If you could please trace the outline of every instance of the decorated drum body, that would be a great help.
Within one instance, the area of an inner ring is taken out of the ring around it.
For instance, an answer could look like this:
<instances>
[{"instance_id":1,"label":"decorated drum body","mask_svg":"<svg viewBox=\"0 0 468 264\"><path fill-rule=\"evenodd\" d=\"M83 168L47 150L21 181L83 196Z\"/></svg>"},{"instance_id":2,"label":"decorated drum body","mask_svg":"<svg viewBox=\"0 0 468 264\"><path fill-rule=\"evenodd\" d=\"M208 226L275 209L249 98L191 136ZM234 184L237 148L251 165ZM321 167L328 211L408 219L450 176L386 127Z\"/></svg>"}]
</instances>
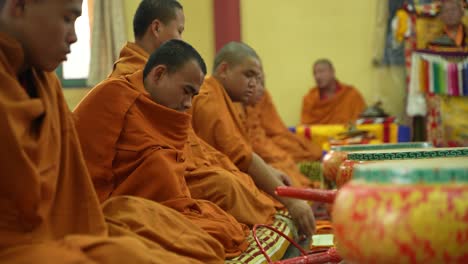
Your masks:
<instances>
[{"instance_id":1,"label":"decorated drum body","mask_svg":"<svg viewBox=\"0 0 468 264\"><path fill-rule=\"evenodd\" d=\"M341 188L335 199L332 216L338 250L341 256L350 263L468 263L468 157L460 158L442 158L377 162L357 165L354 169L353 179Z\"/></svg>"}]
</instances>

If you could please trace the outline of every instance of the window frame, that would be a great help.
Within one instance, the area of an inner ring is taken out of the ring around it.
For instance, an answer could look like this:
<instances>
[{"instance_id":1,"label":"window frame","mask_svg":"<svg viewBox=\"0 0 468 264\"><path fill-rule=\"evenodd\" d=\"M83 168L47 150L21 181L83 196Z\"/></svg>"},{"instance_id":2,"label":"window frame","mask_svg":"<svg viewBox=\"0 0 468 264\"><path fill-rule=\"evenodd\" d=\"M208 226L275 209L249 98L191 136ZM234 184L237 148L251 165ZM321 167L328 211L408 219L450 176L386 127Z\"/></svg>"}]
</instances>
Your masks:
<instances>
[{"instance_id":1,"label":"window frame","mask_svg":"<svg viewBox=\"0 0 468 264\"><path fill-rule=\"evenodd\" d=\"M63 88L88 88L87 79L88 78L76 79L64 79L63 74L63 64L60 64L55 71L60 81Z\"/></svg>"}]
</instances>

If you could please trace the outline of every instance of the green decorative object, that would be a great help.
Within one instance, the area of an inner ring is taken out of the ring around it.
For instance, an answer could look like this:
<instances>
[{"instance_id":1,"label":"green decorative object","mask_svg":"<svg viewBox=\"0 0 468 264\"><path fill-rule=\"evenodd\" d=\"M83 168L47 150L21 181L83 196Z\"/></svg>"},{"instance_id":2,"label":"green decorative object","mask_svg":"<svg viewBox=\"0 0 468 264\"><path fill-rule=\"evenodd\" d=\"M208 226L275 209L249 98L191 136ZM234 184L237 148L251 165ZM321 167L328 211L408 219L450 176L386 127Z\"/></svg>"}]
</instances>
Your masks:
<instances>
[{"instance_id":1,"label":"green decorative object","mask_svg":"<svg viewBox=\"0 0 468 264\"><path fill-rule=\"evenodd\" d=\"M361 151L377 151L394 150L396 152L402 149L418 149L431 148L433 144L426 142L415 142L413 143L403 143L383 144L371 145L373 144L350 145L337 146L333 146L330 152L325 155L323 159L323 174L324 178L331 182L336 183L338 177L339 179L340 167L344 161L348 159L348 153L352 152ZM346 178L351 178L350 177L340 177L345 180L341 183L347 182Z\"/></svg>"},{"instance_id":2,"label":"green decorative object","mask_svg":"<svg viewBox=\"0 0 468 264\"><path fill-rule=\"evenodd\" d=\"M348 153L348 160L365 161L397 160L414 159L442 158L447 157L468 157L468 148L434 148L430 149L405 150L371 151L368 152L364 151Z\"/></svg>"},{"instance_id":3,"label":"green decorative object","mask_svg":"<svg viewBox=\"0 0 468 264\"><path fill-rule=\"evenodd\" d=\"M428 148L432 148L433 146L431 143L427 142L415 142L413 143L399 143L379 144L375 145L371 144L348 145L340 146L333 146L332 145L331 150L336 151L351 152L356 151L376 150L399 149L407 149Z\"/></svg>"},{"instance_id":4,"label":"green decorative object","mask_svg":"<svg viewBox=\"0 0 468 264\"><path fill-rule=\"evenodd\" d=\"M300 172L312 181L319 182L321 183L321 186L323 186L323 181L322 166L321 162L315 161L311 162L303 162L298 164Z\"/></svg>"}]
</instances>

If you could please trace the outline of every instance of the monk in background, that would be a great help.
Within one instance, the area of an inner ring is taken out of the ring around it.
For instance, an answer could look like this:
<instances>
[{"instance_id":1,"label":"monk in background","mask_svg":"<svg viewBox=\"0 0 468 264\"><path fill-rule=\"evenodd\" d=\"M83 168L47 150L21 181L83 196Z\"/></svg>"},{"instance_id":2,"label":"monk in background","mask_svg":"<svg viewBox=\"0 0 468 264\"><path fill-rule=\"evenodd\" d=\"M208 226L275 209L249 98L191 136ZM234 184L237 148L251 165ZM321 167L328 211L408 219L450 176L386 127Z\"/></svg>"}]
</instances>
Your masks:
<instances>
[{"instance_id":1,"label":"monk in background","mask_svg":"<svg viewBox=\"0 0 468 264\"><path fill-rule=\"evenodd\" d=\"M251 119L254 116L258 116L259 124L263 129L267 138L274 142L277 146L290 155L296 163L307 161L313 161L320 160L322 156L322 151L320 147L295 134L291 133L280 117L274 104L270 94L265 88L264 81L264 74L262 73L254 95L249 101L247 109L247 113L253 113L253 115L247 115L247 119Z\"/></svg>"},{"instance_id":2,"label":"monk in background","mask_svg":"<svg viewBox=\"0 0 468 264\"><path fill-rule=\"evenodd\" d=\"M347 124L350 122L354 122L365 109L366 105L364 100L358 90L351 86L343 84L336 79L334 67L328 59L320 59L314 63L313 72L317 87L311 89L308 94L304 96L302 110L301 120L302 124L310 125L319 124Z\"/></svg>"},{"instance_id":3,"label":"monk in background","mask_svg":"<svg viewBox=\"0 0 468 264\"><path fill-rule=\"evenodd\" d=\"M249 232L249 228L239 223L230 215L211 202L192 198L184 177L186 168L184 149L188 134L191 118L185 111L191 107L192 97L197 94L206 72L206 67L202 58L192 46L180 40L169 40L152 54L144 69L124 77L107 79L95 87L82 101L74 111L77 129L83 149L90 155L84 155L89 168L103 168L99 170L92 169L92 178L100 200L104 201L114 196L129 195L141 197L155 201L181 212L186 217L218 240L224 247L227 258L235 257L249 246L245 239Z\"/></svg>"},{"instance_id":4,"label":"monk in background","mask_svg":"<svg viewBox=\"0 0 468 264\"><path fill-rule=\"evenodd\" d=\"M428 44L429 48L444 47L458 47L462 48L467 46L468 41L467 38L468 38L466 26L463 23L463 18L465 14L463 3L459 0L446 0L441 2L439 18L443 23L443 27L441 31L434 40L433 40Z\"/></svg>"},{"instance_id":5,"label":"monk in background","mask_svg":"<svg viewBox=\"0 0 468 264\"><path fill-rule=\"evenodd\" d=\"M220 50L215 59L213 75L206 78L200 90L199 95L194 98L192 109L192 123L196 134L219 151L228 156L241 171L250 175L258 187L285 205L302 232L308 236L315 231L314 217L310 208L305 201L280 197L275 194L275 187L284 186L287 181L287 176L265 163L263 159L253 151L247 137L246 132L234 103L239 102L246 103L254 91L255 86L261 72L261 64L257 54L253 49L242 43L231 42Z\"/></svg>"},{"instance_id":6,"label":"monk in background","mask_svg":"<svg viewBox=\"0 0 468 264\"><path fill-rule=\"evenodd\" d=\"M133 27L135 42L127 42L120 52L119 58L114 64L113 71L109 77L116 77L133 73L137 70L142 70L150 55L165 42L172 39L182 39L182 34L185 28L185 17L183 11L183 7L177 0L142 0L137 8L133 21Z\"/></svg>"},{"instance_id":7,"label":"monk in background","mask_svg":"<svg viewBox=\"0 0 468 264\"><path fill-rule=\"evenodd\" d=\"M116 197L109 205L121 204L134 210L134 204L151 205L156 212L143 212L138 216L121 212L122 218L115 218L111 208L106 208L112 215L106 215L106 223L83 158L70 112L63 96L59 81L53 72L70 51L70 47L77 39L74 28L74 22L81 14L82 0L60 0L24 1L4 0L0 3L0 80L2 84L0 91L0 136L2 143L0 154L0 164L3 176L0 180L0 263L146 263L166 263L171 261L178 263L222 263L216 252L222 249L221 245L202 230L192 226L177 212L147 200L127 197ZM152 241L128 229L133 223L148 236L153 236ZM180 224L180 230L172 230L176 224ZM110 237L109 233L119 237ZM176 241L181 238L187 241Z\"/></svg>"},{"instance_id":8,"label":"monk in background","mask_svg":"<svg viewBox=\"0 0 468 264\"><path fill-rule=\"evenodd\" d=\"M260 96L259 95L264 89L261 84L261 77L260 75L253 93L246 103L237 103L235 104L239 113L243 128L246 134L246 137L254 152L260 156L267 164L289 176L292 186L301 187L311 187L313 183L299 171L298 167L290 154L285 151L266 135L266 132L261 123L261 112L259 108L256 108L249 106L255 103L252 101L258 101Z\"/></svg>"},{"instance_id":9,"label":"monk in background","mask_svg":"<svg viewBox=\"0 0 468 264\"><path fill-rule=\"evenodd\" d=\"M208 200L216 204L222 209L235 217L239 222L251 226L255 224L271 224L277 207L282 209L282 205L258 189L251 178L236 167L229 158L209 145L197 136L190 126L184 152L187 165L185 175L188 187L193 198L198 199ZM138 7L134 16L134 31L136 42L127 44L122 50L119 59L114 65L114 69L111 75L113 77L124 76L143 69L153 48L159 47L161 43L170 39L180 39L184 26L182 6L177 1L171 0L143 0ZM162 25L158 34L154 34L153 25ZM92 168L98 170L100 167Z\"/></svg>"}]
</instances>

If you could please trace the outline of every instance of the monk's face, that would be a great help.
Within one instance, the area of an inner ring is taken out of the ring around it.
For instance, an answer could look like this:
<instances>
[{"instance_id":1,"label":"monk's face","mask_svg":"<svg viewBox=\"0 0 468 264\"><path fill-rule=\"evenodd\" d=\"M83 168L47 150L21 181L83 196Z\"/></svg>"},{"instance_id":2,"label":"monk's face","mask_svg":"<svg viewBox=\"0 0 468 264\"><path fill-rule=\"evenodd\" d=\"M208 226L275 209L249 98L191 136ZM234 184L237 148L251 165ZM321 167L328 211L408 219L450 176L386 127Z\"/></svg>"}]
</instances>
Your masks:
<instances>
[{"instance_id":1,"label":"monk's face","mask_svg":"<svg viewBox=\"0 0 468 264\"><path fill-rule=\"evenodd\" d=\"M462 20L464 13L463 7L459 1L446 1L442 4L441 9L440 18L445 25L450 26L458 26L461 22L462 24Z\"/></svg>"},{"instance_id":2,"label":"monk's face","mask_svg":"<svg viewBox=\"0 0 468 264\"><path fill-rule=\"evenodd\" d=\"M159 23L156 33L158 35L157 39L159 42L157 46L159 47L161 45L165 42L172 39L177 39L181 40L182 38L182 34L184 30L185 21L185 17L182 9L176 8L176 13L175 11L176 17L172 20L165 24L163 23Z\"/></svg>"},{"instance_id":3,"label":"monk's face","mask_svg":"<svg viewBox=\"0 0 468 264\"><path fill-rule=\"evenodd\" d=\"M203 83L204 75L198 63L194 60L190 60L179 69L172 73L168 72L166 66L160 65L153 68L146 78L145 83L145 87L151 96L154 102L177 111L184 112L191 108L193 95L194 96L198 94L201 84Z\"/></svg>"},{"instance_id":4,"label":"monk's face","mask_svg":"<svg viewBox=\"0 0 468 264\"><path fill-rule=\"evenodd\" d=\"M255 87L254 94L249 98L249 102L248 105L253 106L254 106L259 103L259 102L263 96L265 91L264 82L264 76L265 75L261 74L258 79L257 84Z\"/></svg>"},{"instance_id":5,"label":"monk's face","mask_svg":"<svg viewBox=\"0 0 468 264\"><path fill-rule=\"evenodd\" d=\"M77 37L75 33L74 23L81 13L82 0L33 0L29 1L7 1L2 14L2 19L12 27L16 38L22 43L25 54L26 67L31 66L41 70L49 71L53 71L62 61L66 60L66 56L70 51L70 45L77 41Z\"/></svg>"},{"instance_id":6,"label":"monk's face","mask_svg":"<svg viewBox=\"0 0 468 264\"><path fill-rule=\"evenodd\" d=\"M316 83L319 88L326 88L330 86L335 80L335 78L334 69L329 65L325 63L319 63L314 66L313 73Z\"/></svg>"},{"instance_id":7,"label":"monk's face","mask_svg":"<svg viewBox=\"0 0 468 264\"><path fill-rule=\"evenodd\" d=\"M250 97L254 94L258 79L261 74L261 65L259 60L255 58L248 57L242 63L235 65L231 65L225 64L222 71L221 76L223 84L232 101L237 102L248 104Z\"/></svg>"}]
</instances>

